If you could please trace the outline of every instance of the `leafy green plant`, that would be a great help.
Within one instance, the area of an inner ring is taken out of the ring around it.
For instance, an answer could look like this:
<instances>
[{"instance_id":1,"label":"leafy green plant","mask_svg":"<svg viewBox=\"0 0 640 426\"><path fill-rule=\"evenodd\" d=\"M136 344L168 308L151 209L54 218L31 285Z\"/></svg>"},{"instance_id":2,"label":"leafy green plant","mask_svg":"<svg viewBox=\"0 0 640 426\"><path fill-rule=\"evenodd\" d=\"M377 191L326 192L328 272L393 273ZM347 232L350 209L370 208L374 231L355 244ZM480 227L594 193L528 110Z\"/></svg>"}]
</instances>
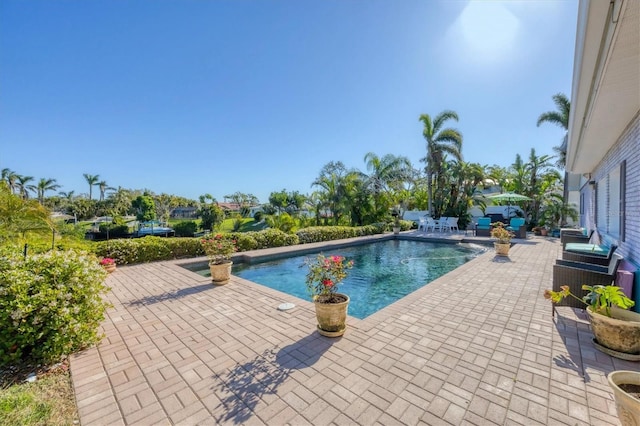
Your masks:
<instances>
[{"instance_id":1,"label":"leafy green plant","mask_svg":"<svg viewBox=\"0 0 640 426\"><path fill-rule=\"evenodd\" d=\"M197 230L197 223L194 221L181 221L172 225L176 236L181 237L193 237Z\"/></svg>"},{"instance_id":2,"label":"leafy green plant","mask_svg":"<svg viewBox=\"0 0 640 426\"><path fill-rule=\"evenodd\" d=\"M623 309L627 309L634 306L635 302L627 297L623 292L621 288L613 285L604 286L600 285L589 286L583 284L582 289L590 292L582 298L578 297L571 292L569 286L562 286L560 291L545 290L544 295L545 299L549 299L556 304L566 297L572 297L590 307L592 311L606 316L611 317L611 306L616 306Z\"/></svg>"},{"instance_id":3,"label":"leafy green plant","mask_svg":"<svg viewBox=\"0 0 640 426\"><path fill-rule=\"evenodd\" d=\"M106 273L94 256L85 253L70 251L61 252L57 251L24 257L18 251L3 249L0 254L0 365L27 359L46 362L56 361L61 357L100 341L98 328L108 304L101 297L108 289L104 284Z\"/></svg>"},{"instance_id":4,"label":"leafy green plant","mask_svg":"<svg viewBox=\"0 0 640 426\"><path fill-rule=\"evenodd\" d=\"M492 224L492 228L490 232L491 233L491 237L496 238L499 244L509 244L511 239L513 238L514 234L505 228L503 222L496 222Z\"/></svg>"},{"instance_id":5,"label":"leafy green plant","mask_svg":"<svg viewBox=\"0 0 640 426\"><path fill-rule=\"evenodd\" d=\"M237 250L235 240L224 238L222 234L217 234L211 238L201 240L201 243L206 254L209 259L209 265L216 265L228 263L232 254Z\"/></svg>"},{"instance_id":6,"label":"leafy green plant","mask_svg":"<svg viewBox=\"0 0 640 426\"><path fill-rule=\"evenodd\" d=\"M322 297L325 303L331 303L331 296L336 294L340 283L347 277L347 269L353 268L353 261L345 261L345 257L334 255L326 257L320 253L315 259L306 259L305 263L308 268L308 272L306 276L306 285L309 293L314 300L319 297Z\"/></svg>"}]
</instances>

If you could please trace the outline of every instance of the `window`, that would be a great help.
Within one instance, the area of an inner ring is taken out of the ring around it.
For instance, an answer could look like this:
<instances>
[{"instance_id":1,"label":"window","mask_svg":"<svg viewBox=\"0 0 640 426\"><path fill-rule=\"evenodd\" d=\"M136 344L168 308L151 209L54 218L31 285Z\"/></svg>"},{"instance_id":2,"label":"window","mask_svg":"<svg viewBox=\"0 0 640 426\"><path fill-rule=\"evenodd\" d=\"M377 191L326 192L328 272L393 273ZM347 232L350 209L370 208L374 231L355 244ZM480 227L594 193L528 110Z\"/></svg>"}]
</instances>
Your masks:
<instances>
[{"instance_id":1,"label":"window","mask_svg":"<svg viewBox=\"0 0 640 426\"><path fill-rule=\"evenodd\" d=\"M625 219L624 212L625 208L626 174L626 160L610 171L608 175L599 180L596 187L596 223L598 230L624 242L624 231Z\"/></svg>"}]
</instances>

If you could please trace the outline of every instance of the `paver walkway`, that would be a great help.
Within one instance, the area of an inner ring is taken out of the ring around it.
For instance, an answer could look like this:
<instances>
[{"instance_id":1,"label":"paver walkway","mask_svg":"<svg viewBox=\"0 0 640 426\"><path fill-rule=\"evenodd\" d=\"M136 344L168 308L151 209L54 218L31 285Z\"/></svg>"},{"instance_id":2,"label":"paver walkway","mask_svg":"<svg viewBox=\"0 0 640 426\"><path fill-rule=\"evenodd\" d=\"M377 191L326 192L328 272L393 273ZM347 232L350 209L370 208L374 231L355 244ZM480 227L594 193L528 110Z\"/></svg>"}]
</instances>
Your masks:
<instances>
[{"instance_id":1,"label":"paver walkway","mask_svg":"<svg viewBox=\"0 0 640 426\"><path fill-rule=\"evenodd\" d=\"M355 424L548 425L618 425L614 404L605 375L615 369L638 369L638 364L615 359L594 349L586 320L564 307L553 321L550 303L542 298L543 289L551 287L552 263L559 253L559 242L536 236L512 248L509 259L498 258L490 251L364 320L351 319L345 337L333 340L316 334L313 304L235 277L225 286L213 286L208 280L169 261L120 268L108 277L112 307L103 326L106 337L100 345L72 357L71 370L82 425L127 424L195 424L344 425ZM275 308L283 302L294 302L297 308L283 313Z\"/></svg>"}]
</instances>

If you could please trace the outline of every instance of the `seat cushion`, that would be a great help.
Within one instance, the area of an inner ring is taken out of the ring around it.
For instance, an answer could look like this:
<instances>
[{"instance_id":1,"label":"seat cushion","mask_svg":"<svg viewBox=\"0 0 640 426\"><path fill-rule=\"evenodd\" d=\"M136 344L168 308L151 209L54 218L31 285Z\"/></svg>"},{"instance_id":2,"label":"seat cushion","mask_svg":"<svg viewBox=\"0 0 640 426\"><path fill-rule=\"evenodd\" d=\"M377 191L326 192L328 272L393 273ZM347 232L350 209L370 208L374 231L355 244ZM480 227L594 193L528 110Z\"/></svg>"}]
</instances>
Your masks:
<instances>
[{"instance_id":1,"label":"seat cushion","mask_svg":"<svg viewBox=\"0 0 640 426\"><path fill-rule=\"evenodd\" d=\"M609 252L609 247L594 244L582 243L567 243L565 249L565 250L583 253L588 254L593 254L606 256Z\"/></svg>"}]
</instances>

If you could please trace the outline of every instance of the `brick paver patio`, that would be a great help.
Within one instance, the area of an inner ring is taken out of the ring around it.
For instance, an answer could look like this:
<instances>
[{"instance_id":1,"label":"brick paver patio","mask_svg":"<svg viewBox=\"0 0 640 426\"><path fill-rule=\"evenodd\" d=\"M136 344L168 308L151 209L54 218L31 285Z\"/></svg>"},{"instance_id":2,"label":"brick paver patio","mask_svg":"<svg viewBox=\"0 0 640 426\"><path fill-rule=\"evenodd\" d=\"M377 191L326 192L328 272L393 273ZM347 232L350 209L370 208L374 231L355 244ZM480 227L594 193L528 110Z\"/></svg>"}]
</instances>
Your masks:
<instances>
[{"instance_id":1,"label":"brick paver patio","mask_svg":"<svg viewBox=\"0 0 640 426\"><path fill-rule=\"evenodd\" d=\"M569 308L562 308L554 321L550 303L542 298L542 290L551 286L552 261L558 257L560 246L557 240L535 237L512 247L509 259L495 257L491 250L365 320L350 319L346 336L333 340L317 334L313 304L235 277L227 286L213 286L210 281L169 261L120 268L108 278L112 306L103 325L105 338L101 344L72 357L71 370L82 425L127 424L194 424L345 425L354 424L505 425L619 425L605 374L615 369L638 369L638 364L613 358L594 349L587 320ZM284 301L296 303L294 310L282 312L275 308Z\"/></svg>"}]
</instances>

